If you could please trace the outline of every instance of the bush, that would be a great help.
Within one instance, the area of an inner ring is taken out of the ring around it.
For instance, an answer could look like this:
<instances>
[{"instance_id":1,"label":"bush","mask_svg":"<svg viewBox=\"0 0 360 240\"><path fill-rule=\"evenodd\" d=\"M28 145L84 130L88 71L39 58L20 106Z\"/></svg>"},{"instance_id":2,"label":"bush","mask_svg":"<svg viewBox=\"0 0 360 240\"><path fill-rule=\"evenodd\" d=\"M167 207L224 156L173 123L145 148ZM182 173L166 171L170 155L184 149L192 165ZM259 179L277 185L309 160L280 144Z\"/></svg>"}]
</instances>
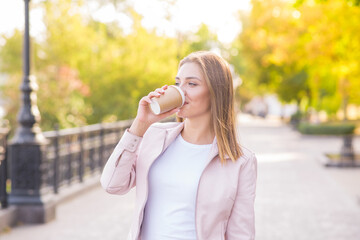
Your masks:
<instances>
[{"instance_id":1,"label":"bush","mask_svg":"<svg viewBox=\"0 0 360 240\"><path fill-rule=\"evenodd\" d=\"M353 134L356 127L355 124L347 123L332 123L316 124L304 123L304 122L299 124L298 129L302 134L323 135L338 135Z\"/></svg>"},{"instance_id":2,"label":"bush","mask_svg":"<svg viewBox=\"0 0 360 240\"><path fill-rule=\"evenodd\" d=\"M295 112L292 116L291 114L290 120L290 124L296 127L297 125L298 127L298 125L303 118L304 120L305 115L304 113L298 110L299 111Z\"/></svg>"}]
</instances>

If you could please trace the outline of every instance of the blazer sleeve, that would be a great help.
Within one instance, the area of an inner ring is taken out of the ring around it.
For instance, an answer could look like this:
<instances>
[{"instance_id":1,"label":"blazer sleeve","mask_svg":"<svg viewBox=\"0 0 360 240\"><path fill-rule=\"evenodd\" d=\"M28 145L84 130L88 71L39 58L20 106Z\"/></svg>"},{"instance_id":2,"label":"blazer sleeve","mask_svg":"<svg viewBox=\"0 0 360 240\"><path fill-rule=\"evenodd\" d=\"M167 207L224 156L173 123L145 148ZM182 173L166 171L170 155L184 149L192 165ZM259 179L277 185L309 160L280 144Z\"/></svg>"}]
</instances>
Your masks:
<instances>
[{"instance_id":1,"label":"blazer sleeve","mask_svg":"<svg viewBox=\"0 0 360 240\"><path fill-rule=\"evenodd\" d=\"M127 193L131 188L135 186L136 172L136 167L137 151L143 138L130 133L127 128L111 155L107 161L103 170L100 181L102 186L108 193L121 195Z\"/></svg>"},{"instance_id":2,"label":"blazer sleeve","mask_svg":"<svg viewBox=\"0 0 360 240\"><path fill-rule=\"evenodd\" d=\"M237 193L232 211L228 221L226 233L225 238L227 240L255 240L255 219L254 204L256 192L257 166L257 159L253 153L242 166L240 170Z\"/></svg>"}]
</instances>

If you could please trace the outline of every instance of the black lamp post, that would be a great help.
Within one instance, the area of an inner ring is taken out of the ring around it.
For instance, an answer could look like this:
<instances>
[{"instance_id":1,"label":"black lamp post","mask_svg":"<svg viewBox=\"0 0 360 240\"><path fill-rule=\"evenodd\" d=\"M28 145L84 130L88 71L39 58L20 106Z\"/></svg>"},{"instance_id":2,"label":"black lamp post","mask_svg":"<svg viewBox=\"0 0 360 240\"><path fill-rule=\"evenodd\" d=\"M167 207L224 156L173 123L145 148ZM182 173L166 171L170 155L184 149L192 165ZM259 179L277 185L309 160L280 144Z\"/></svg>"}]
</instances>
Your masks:
<instances>
[{"instance_id":1,"label":"black lamp post","mask_svg":"<svg viewBox=\"0 0 360 240\"><path fill-rule=\"evenodd\" d=\"M40 114L37 105L37 98L36 93L38 86L34 77L30 75L30 47L29 24L29 4L30 0L24 0L25 6L25 23L23 53L23 81L20 89L22 92L22 105L18 115L18 127L12 140L9 147L11 168L11 192L9 198L9 204L18 206L18 213L19 221L27 223L39 223L49 221L55 217L55 209L54 205L41 191L43 170L42 165L46 151L46 140L43 135L39 126Z\"/></svg>"},{"instance_id":2,"label":"black lamp post","mask_svg":"<svg viewBox=\"0 0 360 240\"><path fill-rule=\"evenodd\" d=\"M30 0L25 0L25 28L24 32L23 53L23 81L20 89L23 93L22 98L22 104L21 109L18 115L18 121L19 125L12 142L19 144L25 143L30 144L43 143L45 139L42 134L38 124L40 120L40 114L36 103L37 97L35 92L38 90L38 86L34 77L30 75L30 47L29 24L29 4Z\"/></svg>"}]
</instances>

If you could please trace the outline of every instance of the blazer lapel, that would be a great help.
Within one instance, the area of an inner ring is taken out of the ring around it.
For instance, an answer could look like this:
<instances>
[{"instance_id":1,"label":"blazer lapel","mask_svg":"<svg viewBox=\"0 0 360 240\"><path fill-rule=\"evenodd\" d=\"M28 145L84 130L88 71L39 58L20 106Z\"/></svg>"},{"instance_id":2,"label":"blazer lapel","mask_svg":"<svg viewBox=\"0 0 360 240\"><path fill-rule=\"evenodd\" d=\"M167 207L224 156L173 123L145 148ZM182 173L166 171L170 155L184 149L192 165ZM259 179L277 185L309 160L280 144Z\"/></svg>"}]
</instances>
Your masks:
<instances>
[{"instance_id":1,"label":"blazer lapel","mask_svg":"<svg viewBox=\"0 0 360 240\"><path fill-rule=\"evenodd\" d=\"M161 153L163 153L168 146L172 143L181 131L183 128L183 123L181 123L175 127L167 129L163 129L159 128L157 129L153 129L154 132L151 134L152 138L147 140L152 142L152 144L143 144L145 148L141 151L146 154L146 158L143 159L146 160L146 165L148 169Z\"/></svg>"},{"instance_id":2,"label":"blazer lapel","mask_svg":"<svg viewBox=\"0 0 360 240\"><path fill-rule=\"evenodd\" d=\"M181 122L180 124L173 128L167 129L167 134L165 139L164 146L162 152L174 141L176 137L180 134L184 127L184 122ZM210 150L209 157L208 161L210 162L212 159L218 155L218 149L217 140L215 136Z\"/></svg>"},{"instance_id":3,"label":"blazer lapel","mask_svg":"<svg viewBox=\"0 0 360 240\"><path fill-rule=\"evenodd\" d=\"M215 136L210 150L208 161L209 162L215 157L218 155L218 151L217 140Z\"/></svg>"},{"instance_id":4,"label":"blazer lapel","mask_svg":"<svg viewBox=\"0 0 360 240\"><path fill-rule=\"evenodd\" d=\"M155 159L162 153L166 134L166 130L164 129L159 129L156 133L151 135L151 139L147 139L148 141L152 141L150 142L145 144L145 142L142 143L143 147L141 151L142 151L142 156L143 156L142 160L144 160L144 165L145 163L146 168L149 168Z\"/></svg>"},{"instance_id":5,"label":"blazer lapel","mask_svg":"<svg viewBox=\"0 0 360 240\"><path fill-rule=\"evenodd\" d=\"M152 134L151 142L156 144L150 144L147 146L145 144L143 145L149 148L144 151L145 152L149 153L148 154L146 158L146 164L148 168L149 168L159 155L163 153L167 148L176 138L181 132L182 131L184 126L184 122L181 122L176 126L172 128L166 129L157 129L155 130L157 131ZM218 150L217 141L216 137L214 137L208 160L209 162L215 157L218 155ZM227 155L224 157L229 158Z\"/></svg>"},{"instance_id":6,"label":"blazer lapel","mask_svg":"<svg viewBox=\"0 0 360 240\"><path fill-rule=\"evenodd\" d=\"M181 132L182 131L184 126L184 122L180 122L176 127L165 130L167 131L167 137L166 135L163 151L172 143Z\"/></svg>"}]
</instances>

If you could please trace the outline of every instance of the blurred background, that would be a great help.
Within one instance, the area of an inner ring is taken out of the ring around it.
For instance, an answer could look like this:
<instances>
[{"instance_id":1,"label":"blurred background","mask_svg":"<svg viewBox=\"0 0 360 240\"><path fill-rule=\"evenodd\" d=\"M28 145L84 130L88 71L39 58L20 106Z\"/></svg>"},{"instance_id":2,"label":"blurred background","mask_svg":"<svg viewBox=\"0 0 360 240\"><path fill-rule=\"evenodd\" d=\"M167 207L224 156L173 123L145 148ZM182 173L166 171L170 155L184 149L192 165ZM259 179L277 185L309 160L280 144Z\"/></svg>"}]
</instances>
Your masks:
<instances>
[{"instance_id":1,"label":"blurred background","mask_svg":"<svg viewBox=\"0 0 360 240\"><path fill-rule=\"evenodd\" d=\"M357 125L360 114L360 35L358 29L360 21L360 8L357 0L279 1L218 1L132 0L91 0L87 1L55 0L48 1L32 0L30 7L31 59L31 73L36 76L39 85L38 104L42 117L41 126L43 130L51 130L56 123L62 128L133 118L140 98L159 86L173 83L179 61L192 51L203 50L215 51L226 59L232 65L239 109L259 116L274 115L288 118L293 114L293 120L305 119L314 122L338 121L346 118ZM20 95L19 87L22 77L22 44L24 19L23 0L0 2L0 91L1 117L7 119L15 127Z\"/></svg>"},{"instance_id":2,"label":"blurred background","mask_svg":"<svg viewBox=\"0 0 360 240\"><path fill-rule=\"evenodd\" d=\"M0 128L0 238L9 240L28 239L60 240L101 239L125 239L130 227L135 198L135 190L124 196L109 196L99 186L99 177L103 166L130 121L124 121L135 117L139 100L149 92L165 84L174 84L179 61L193 51L210 50L220 55L230 63L234 81L240 141L255 152L258 160L258 184L255 204L257 239L266 240L360 240L360 148L360 0L133 0L30 0L31 74L35 76L39 87L37 92L31 92L32 103L20 110L22 104L20 87L23 80L24 3L29 0L0 0L0 121L11 128ZM55 221L41 225L26 225L29 213L23 218L14 205L34 210L32 199L35 195L46 216L56 204L57 214L39 222ZM41 114L40 126L46 139L46 144L37 138L41 133L29 120L28 112L34 114L35 123ZM7 161L7 139L11 140L17 127L19 137L8 146L14 153ZM34 129L31 147L23 139ZM11 197L23 201L20 203L8 201ZM21 124L20 129L17 122L18 114Z\"/></svg>"}]
</instances>

